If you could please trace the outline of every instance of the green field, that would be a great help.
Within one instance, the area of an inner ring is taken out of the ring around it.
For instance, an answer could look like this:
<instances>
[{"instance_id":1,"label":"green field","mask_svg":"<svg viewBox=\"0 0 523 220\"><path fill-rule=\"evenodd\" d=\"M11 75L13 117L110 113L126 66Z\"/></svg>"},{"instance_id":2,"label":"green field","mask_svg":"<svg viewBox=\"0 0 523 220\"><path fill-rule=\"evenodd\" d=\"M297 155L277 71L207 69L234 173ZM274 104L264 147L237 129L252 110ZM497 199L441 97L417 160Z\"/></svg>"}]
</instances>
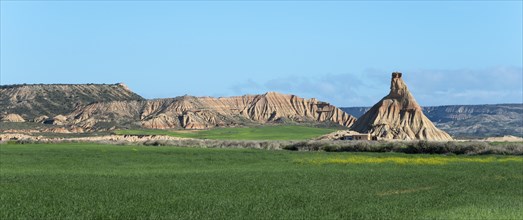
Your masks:
<instances>
[{"instance_id":1,"label":"green field","mask_svg":"<svg viewBox=\"0 0 523 220\"><path fill-rule=\"evenodd\" d=\"M178 137L207 139L230 140L304 140L313 138L336 131L336 129L289 125L285 125L283 126L270 126L248 127L217 128L208 130L194 131L179 131L157 130L119 130L115 132L116 134L145 135L166 135Z\"/></svg>"},{"instance_id":2,"label":"green field","mask_svg":"<svg viewBox=\"0 0 523 220\"><path fill-rule=\"evenodd\" d=\"M301 152L237 149L218 149L128 146L85 144L38 144L18 145L6 144L0 146L0 219L215 219L302 219L306 218L339 219L453 219L523 219L523 156L468 156L414 155L391 153L347 153Z\"/></svg>"}]
</instances>

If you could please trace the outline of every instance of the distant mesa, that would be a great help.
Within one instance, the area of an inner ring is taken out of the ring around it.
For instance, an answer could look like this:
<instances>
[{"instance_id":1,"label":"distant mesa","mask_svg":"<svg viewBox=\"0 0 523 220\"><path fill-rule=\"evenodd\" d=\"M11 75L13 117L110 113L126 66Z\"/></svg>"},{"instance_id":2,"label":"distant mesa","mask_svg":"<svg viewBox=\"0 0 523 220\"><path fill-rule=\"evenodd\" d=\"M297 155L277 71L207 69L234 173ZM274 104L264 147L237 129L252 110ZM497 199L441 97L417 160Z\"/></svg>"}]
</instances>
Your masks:
<instances>
[{"instance_id":1,"label":"distant mesa","mask_svg":"<svg viewBox=\"0 0 523 220\"><path fill-rule=\"evenodd\" d=\"M441 141L452 140L451 136L445 132L435 127L433 123L424 115L422 109L411 94L402 78L402 73L393 71L392 76L390 90L389 94L383 98L355 122L355 124L350 129L362 133L369 133L374 136L385 139L420 140L424 140Z\"/></svg>"},{"instance_id":2,"label":"distant mesa","mask_svg":"<svg viewBox=\"0 0 523 220\"><path fill-rule=\"evenodd\" d=\"M41 116L47 116L52 117L60 114L65 115L70 113L80 106L84 106L96 102L118 101L145 100L141 96L129 90L125 85L119 84L21 84L19 85L4 85L0 86L0 113L14 113L19 115L26 119L31 120Z\"/></svg>"}]
</instances>

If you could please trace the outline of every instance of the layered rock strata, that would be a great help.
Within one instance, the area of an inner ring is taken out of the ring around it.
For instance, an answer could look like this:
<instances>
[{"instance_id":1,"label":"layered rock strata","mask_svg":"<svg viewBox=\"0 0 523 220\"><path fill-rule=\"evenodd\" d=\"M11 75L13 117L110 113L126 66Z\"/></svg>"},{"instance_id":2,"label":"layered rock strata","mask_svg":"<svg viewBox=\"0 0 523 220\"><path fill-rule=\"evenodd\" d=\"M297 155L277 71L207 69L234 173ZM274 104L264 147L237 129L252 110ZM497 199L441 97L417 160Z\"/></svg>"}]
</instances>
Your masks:
<instances>
[{"instance_id":1,"label":"layered rock strata","mask_svg":"<svg viewBox=\"0 0 523 220\"><path fill-rule=\"evenodd\" d=\"M452 140L451 136L445 132L435 127L433 123L423 114L422 110L408 89L402 78L402 73L394 72L391 80L390 93L382 99L363 115L356 122L350 129L362 133L369 133L374 136L385 139L420 140L426 140L441 141Z\"/></svg>"},{"instance_id":2,"label":"layered rock strata","mask_svg":"<svg viewBox=\"0 0 523 220\"><path fill-rule=\"evenodd\" d=\"M67 116L70 123L89 129L94 127L101 122L131 123L136 121L141 127L156 129L183 128L190 129L202 129L220 126L231 126L249 123L263 123L289 120L295 122L330 122L349 127L355 122L355 118L328 103L319 101L315 99L306 99L295 96L270 92L262 95L250 95L231 97L222 97L218 98L185 96L169 99L158 99L143 101L123 101L96 103L77 109Z\"/></svg>"}]
</instances>

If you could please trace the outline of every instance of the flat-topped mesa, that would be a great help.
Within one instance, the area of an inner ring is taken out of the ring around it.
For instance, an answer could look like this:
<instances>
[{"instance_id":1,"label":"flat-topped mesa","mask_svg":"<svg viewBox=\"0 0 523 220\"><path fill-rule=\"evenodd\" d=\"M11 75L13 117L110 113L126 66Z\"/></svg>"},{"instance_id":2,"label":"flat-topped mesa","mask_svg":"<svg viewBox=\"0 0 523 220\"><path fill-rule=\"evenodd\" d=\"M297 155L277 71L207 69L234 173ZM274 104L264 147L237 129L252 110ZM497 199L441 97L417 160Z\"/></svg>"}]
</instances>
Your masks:
<instances>
[{"instance_id":1,"label":"flat-topped mesa","mask_svg":"<svg viewBox=\"0 0 523 220\"><path fill-rule=\"evenodd\" d=\"M369 133L380 138L387 139L420 140L433 140L437 141L452 140L449 134L436 128L432 122L423 114L422 110L408 89L402 78L402 73L393 71L392 76L390 90L389 94L382 99L355 122L351 129L363 133Z\"/></svg>"}]
</instances>

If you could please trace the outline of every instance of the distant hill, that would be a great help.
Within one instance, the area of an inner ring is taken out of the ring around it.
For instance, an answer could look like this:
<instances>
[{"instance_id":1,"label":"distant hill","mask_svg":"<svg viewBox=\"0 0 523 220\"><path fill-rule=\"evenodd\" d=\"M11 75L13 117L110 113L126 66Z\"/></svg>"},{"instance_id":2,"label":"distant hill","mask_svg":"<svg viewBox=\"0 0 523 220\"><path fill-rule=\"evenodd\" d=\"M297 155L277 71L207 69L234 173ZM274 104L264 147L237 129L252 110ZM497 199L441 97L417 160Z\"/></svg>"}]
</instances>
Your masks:
<instances>
[{"instance_id":1,"label":"distant hill","mask_svg":"<svg viewBox=\"0 0 523 220\"><path fill-rule=\"evenodd\" d=\"M30 121L37 117L42 116L52 117L62 114L68 114L78 107L87 105L95 102L118 101L144 100L142 97L128 89L124 84L40 84L4 85L0 86L0 117L11 113L20 115L26 121Z\"/></svg>"},{"instance_id":2,"label":"distant hill","mask_svg":"<svg viewBox=\"0 0 523 220\"><path fill-rule=\"evenodd\" d=\"M372 107L340 107L340 109L349 114L357 118L359 118L371 108Z\"/></svg>"},{"instance_id":3,"label":"distant hill","mask_svg":"<svg viewBox=\"0 0 523 220\"><path fill-rule=\"evenodd\" d=\"M496 136L511 135L523 137L523 104L494 104L492 105L458 105L436 106L428 106L422 108L425 115L439 128L447 132L455 137L483 137ZM341 109L357 118L361 117L371 107L342 107Z\"/></svg>"}]
</instances>

